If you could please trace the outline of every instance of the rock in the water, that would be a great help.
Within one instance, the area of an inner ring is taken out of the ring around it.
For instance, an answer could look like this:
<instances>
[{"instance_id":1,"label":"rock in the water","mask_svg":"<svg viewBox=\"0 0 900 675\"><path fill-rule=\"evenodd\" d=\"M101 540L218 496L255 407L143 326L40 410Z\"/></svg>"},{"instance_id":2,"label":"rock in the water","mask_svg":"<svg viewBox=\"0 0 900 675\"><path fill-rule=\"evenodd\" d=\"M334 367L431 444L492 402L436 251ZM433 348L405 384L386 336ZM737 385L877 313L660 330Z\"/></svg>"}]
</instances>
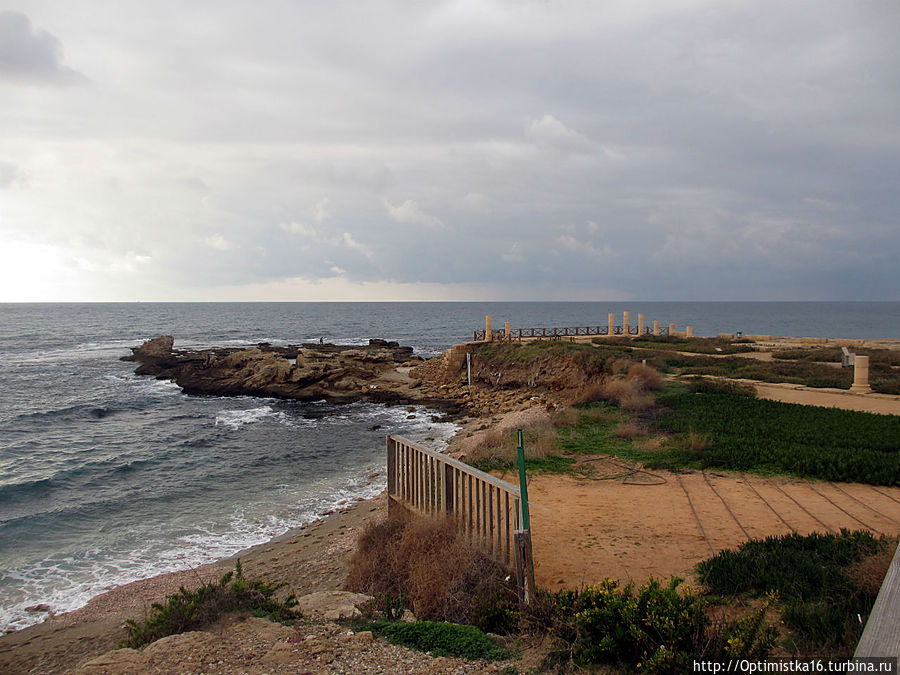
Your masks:
<instances>
[{"instance_id":1,"label":"rock in the water","mask_svg":"<svg viewBox=\"0 0 900 675\"><path fill-rule=\"evenodd\" d=\"M167 358L172 356L172 351L174 343L174 338L170 335L161 335L145 342L140 346L133 349L134 357L140 361L140 357L159 358Z\"/></svg>"}]
</instances>

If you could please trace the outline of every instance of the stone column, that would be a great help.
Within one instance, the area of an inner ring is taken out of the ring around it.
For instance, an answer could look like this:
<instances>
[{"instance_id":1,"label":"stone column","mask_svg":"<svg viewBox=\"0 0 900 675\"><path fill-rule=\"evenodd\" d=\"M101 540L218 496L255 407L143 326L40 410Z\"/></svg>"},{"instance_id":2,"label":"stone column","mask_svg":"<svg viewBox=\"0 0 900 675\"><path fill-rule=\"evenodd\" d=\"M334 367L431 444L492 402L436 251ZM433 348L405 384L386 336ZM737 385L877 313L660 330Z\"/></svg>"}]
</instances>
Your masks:
<instances>
[{"instance_id":1,"label":"stone column","mask_svg":"<svg viewBox=\"0 0 900 675\"><path fill-rule=\"evenodd\" d=\"M485 340L492 340L492 315L486 315L485 320Z\"/></svg>"},{"instance_id":2,"label":"stone column","mask_svg":"<svg viewBox=\"0 0 900 675\"><path fill-rule=\"evenodd\" d=\"M693 337L693 327L691 326L687 326L686 329L686 337L691 338L689 337Z\"/></svg>"},{"instance_id":3,"label":"stone column","mask_svg":"<svg viewBox=\"0 0 900 675\"><path fill-rule=\"evenodd\" d=\"M869 356L854 355L854 380L850 390L851 392L862 393L871 393L872 389L869 385Z\"/></svg>"},{"instance_id":4,"label":"stone column","mask_svg":"<svg viewBox=\"0 0 900 675\"><path fill-rule=\"evenodd\" d=\"M676 324L673 323L669 325L669 336L674 336L676 331Z\"/></svg>"},{"instance_id":5,"label":"stone column","mask_svg":"<svg viewBox=\"0 0 900 675\"><path fill-rule=\"evenodd\" d=\"M629 311L623 311L623 335L629 335Z\"/></svg>"},{"instance_id":6,"label":"stone column","mask_svg":"<svg viewBox=\"0 0 900 675\"><path fill-rule=\"evenodd\" d=\"M510 341L511 337L511 322L507 321L504 328L505 332L505 339Z\"/></svg>"},{"instance_id":7,"label":"stone column","mask_svg":"<svg viewBox=\"0 0 900 675\"><path fill-rule=\"evenodd\" d=\"M609 312L608 317L608 336L612 337L614 334L614 314Z\"/></svg>"},{"instance_id":8,"label":"stone column","mask_svg":"<svg viewBox=\"0 0 900 675\"><path fill-rule=\"evenodd\" d=\"M653 335L658 336L659 336L660 332L659 333L660 329L659 321L654 319L653 324Z\"/></svg>"},{"instance_id":9,"label":"stone column","mask_svg":"<svg viewBox=\"0 0 900 675\"><path fill-rule=\"evenodd\" d=\"M638 313L638 335L641 336L644 334L644 314Z\"/></svg>"}]
</instances>

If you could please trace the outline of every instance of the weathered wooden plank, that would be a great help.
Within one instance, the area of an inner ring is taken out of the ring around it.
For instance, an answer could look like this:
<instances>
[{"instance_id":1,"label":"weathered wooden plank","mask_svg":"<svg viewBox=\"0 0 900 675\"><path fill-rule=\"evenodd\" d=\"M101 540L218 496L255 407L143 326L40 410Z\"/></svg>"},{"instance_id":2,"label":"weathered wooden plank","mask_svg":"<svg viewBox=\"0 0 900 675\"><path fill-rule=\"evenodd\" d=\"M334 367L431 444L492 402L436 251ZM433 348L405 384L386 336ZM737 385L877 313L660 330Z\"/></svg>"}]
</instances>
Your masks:
<instances>
[{"instance_id":1,"label":"weathered wooden plank","mask_svg":"<svg viewBox=\"0 0 900 675\"><path fill-rule=\"evenodd\" d=\"M898 544L872 610L854 654L855 657L900 657L900 544Z\"/></svg>"},{"instance_id":2,"label":"weathered wooden plank","mask_svg":"<svg viewBox=\"0 0 900 675\"><path fill-rule=\"evenodd\" d=\"M421 454L437 457L441 462L453 466L462 472L475 477L482 481L489 483L509 492L515 496L519 496L519 488L496 477L468 465L460 461L442 454L433 450L416 446L409 440L401 436L393 436L398 442L403 443L417 450Z\"/></svg>"}]
</instances>

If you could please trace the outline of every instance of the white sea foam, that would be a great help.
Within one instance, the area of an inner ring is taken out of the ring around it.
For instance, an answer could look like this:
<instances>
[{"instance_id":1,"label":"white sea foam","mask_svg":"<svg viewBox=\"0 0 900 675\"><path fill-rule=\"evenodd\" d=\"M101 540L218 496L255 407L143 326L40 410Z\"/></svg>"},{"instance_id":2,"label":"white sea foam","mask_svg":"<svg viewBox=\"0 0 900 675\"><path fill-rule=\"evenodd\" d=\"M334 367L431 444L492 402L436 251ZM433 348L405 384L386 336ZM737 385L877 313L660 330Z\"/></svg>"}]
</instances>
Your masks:
<instances>
[{"instance_id":1,"label":"white sea foam","mask_svg":"<svg viewBox=\"0 0 900 675\"><path fill-rule=\"evenodd\" d=\"M273 419L282 423L289 424L290 420L285 413L278 411L274 411L271 406L266 405L259 407L247 409L227 410L216 412L215 421L216 426L221 425L234 429L238 429L245 425L252 424L269 419Z\"/></svg>"},{"instance_id":2,"label":"white sea foam","mask_svg":"<svg viewBox=\"0 0 900 675\"><path fill-rule=\"evenodd\" d=\"M46 604L55 614L72 611L85 605L92 598L114 587L152 576L186 569L230 557L250 547L264 543L290 530L317 520L323 513L348 507L356 498L372 498L385 489L384 468L371 466L353 472L351 476L336 477L330 480L318 480L302 489L288 485L279 499L278 513L273 513L269 502L235 506L227 524L198 523L191 527L192 531L166 543L160 542L132 551L91 550L78 557L60 556L23 569L6 570L0 578L0 583L9 579L15 582L16 598L0 607L0 633L18 630L47 619L48 613L28 610L38 604ZM379 475L369 479L373 472Z\"/></svg>"}]
</instances>

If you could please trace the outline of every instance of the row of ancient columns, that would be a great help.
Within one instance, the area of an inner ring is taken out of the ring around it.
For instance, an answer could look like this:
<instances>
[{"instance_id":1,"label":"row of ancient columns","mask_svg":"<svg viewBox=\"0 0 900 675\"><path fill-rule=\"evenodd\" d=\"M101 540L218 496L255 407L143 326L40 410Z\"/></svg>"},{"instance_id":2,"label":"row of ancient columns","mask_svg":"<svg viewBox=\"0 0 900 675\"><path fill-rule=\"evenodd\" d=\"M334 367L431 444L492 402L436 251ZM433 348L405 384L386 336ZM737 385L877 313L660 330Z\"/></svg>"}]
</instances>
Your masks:
<instances>
[{"instance_id":1,"label":"row of ancient columns","mask_svg":"<svg viewBox=\"0 0 900 675\"><path fill-rule=\"evenodd\" d=\"M492 340L492 315L486 315L485 320L485 339ZM623 311L623 335L630 335L630 311ZM608 313L608 336L614 336L615 320L613 313ZM639 336L644 334L645 328L645 323L644 314L639 313L637 326ZM652 324L653 327L652 334L657 336L660 335L660 324L658 320L654 320ZM508 320L505 324L505 337L508 339L511 333L511 324ZM673 323L669 325L668 335L676 335L676 324ZM686 326L685 337L693 337L693 326Z\"/></svg>"},{"instance_id":2,"label":"row of ancient columns","mask_svg":"<svg viewBox=\"0 0 900 675\"><path fill-rule=\"evenodd\" d=\"M853 355L854 379L850 391L856 393L868 393L872 392L869 382L869 357L862 355ZM488 314L485 318L485 340L492 340L492 316ZM629 311L623 311L623 335L628 335L630 327L630 315ZM613 337L615 325L613 313L608 313L608 335ZM643 335L645 326L643 314L638 314L638 335ZM511 324L508 320L505 324L505 338L509 340L511 333ZM653 335L660 335L659 321L653 320ZM685 337L693 337L693 330L692 326L686 326ZM676 335L676 324L669 324L669 335Z\"/></svg>"}]
</instances>

